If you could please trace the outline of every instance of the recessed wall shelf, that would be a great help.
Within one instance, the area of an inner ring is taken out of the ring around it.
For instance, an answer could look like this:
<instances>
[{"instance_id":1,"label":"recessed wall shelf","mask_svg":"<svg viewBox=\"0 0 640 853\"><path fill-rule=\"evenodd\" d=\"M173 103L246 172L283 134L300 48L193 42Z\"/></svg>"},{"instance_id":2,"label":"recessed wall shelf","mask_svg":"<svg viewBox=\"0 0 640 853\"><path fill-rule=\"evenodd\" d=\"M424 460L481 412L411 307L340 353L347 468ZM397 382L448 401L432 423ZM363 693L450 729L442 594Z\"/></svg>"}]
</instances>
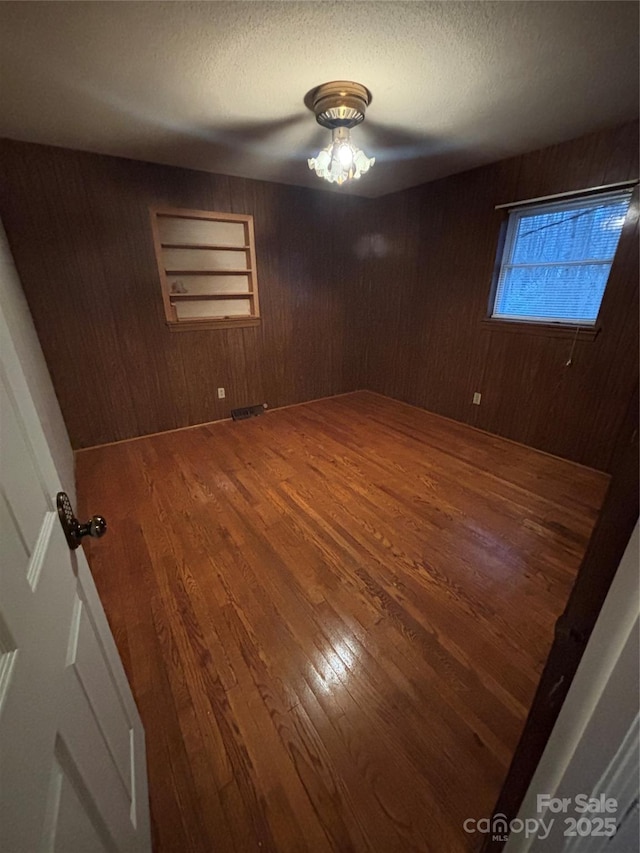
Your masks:
<instances>
[{"instance_id":1,"label":"recessed wall shelf","mask_svg":"<svg viewBox=\"0 0 640 853\"><path fill-rule=\"evenodd\" d=\"M260 321L254 242L253 220L252 216L209 211L196 211L167 208L151 210L154 243L167 324L174 330L195 330L257 325Z\"/></svg>"}]
</instances>

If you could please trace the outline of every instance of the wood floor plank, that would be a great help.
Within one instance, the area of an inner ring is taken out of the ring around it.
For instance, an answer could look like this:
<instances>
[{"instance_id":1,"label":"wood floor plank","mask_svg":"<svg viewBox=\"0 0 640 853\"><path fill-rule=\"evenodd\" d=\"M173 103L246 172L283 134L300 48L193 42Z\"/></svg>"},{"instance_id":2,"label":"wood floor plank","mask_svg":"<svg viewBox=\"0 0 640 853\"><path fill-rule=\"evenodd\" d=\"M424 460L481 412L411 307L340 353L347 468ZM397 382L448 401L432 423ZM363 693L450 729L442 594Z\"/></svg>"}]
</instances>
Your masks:
<instances>
[{"instance_id":1,"label":"wood floor plank","mask_svg":"<svg viewBox=\"0 0 640 853\"><path fill-rule=\"evenodd\" d=\"M489 815L517 741L551 640L604 496L607 476L366 391L268 413L243 423L224 422L78 453L79 513L103 512L109 521L109 536L87 545L90 563L146 728L154 847L157 853L276 851L456 852L474 849L461 822Z\"/></svg>"}]
</instances>

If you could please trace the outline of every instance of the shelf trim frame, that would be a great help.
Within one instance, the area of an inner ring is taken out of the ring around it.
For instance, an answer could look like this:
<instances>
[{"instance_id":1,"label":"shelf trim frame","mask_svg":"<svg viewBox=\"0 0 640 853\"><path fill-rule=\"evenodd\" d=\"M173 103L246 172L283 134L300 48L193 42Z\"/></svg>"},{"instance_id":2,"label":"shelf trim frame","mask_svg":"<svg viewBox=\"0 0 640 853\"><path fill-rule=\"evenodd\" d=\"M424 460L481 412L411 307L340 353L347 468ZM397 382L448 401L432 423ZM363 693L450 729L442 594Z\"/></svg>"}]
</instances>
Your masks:
<instances>
[{"instance_id":1,"label":"shelf trim frame","mask_svg":"<svg viewBox=\"0 0 640 853\"><path fill-rule=\"evenodd\" d=\"M251 214L236 214L223 212L153 206L149 208L155 256L159 274L163 304L167 325L173 330L180 328L186 330L187 325L193 329L216 328L227 328L260 324L260 315L256 263L254 222ZM227 244L179 243L163 242L160 236L159 218L167 218L221 222L242 223L245 230L245 244L232 246ZM244 252L249 265L243 269L189 270L175 270L165 268L163 249L200 249ZM250 289L246 292L234 291L230 293L200 294L179 294L171 292L168 276L212 276L215 283L215 276L232 275L246 275ZM225 298L234 299L245 298L250 300L252 311L251 315L239 315L228 317L204 317L200 319L179 320L176 309L176 303L182 301L196 301L219 300Z\"/></svg>"}]
</instances>

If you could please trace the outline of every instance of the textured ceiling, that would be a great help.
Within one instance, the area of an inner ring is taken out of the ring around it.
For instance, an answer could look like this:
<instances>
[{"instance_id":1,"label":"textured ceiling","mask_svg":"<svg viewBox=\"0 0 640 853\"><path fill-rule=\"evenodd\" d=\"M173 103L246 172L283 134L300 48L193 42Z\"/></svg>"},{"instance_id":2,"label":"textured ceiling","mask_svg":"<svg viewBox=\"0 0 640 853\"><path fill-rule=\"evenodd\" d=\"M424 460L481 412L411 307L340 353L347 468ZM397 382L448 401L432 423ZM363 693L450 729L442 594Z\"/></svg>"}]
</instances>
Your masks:
<instances>
[{"instance_id":1,"label":"textured ceiling","mask_svg":"<svg viewBox=\"0 0 640 853\"><path fill-rule=\"evenodd\" d=\"M319 127L302 101L312 87L332 79L355 79L370 88L374 98L364 125L354 131L354 141L378 161L373 169L346 191L376 196L625 121L638 113L638 5L633 2L562 2L0 2L0 134L8 137L248 177L325 188L329 187L307 169L306 160L329 141L329 132Z\"/></svg>"}]
</instances>

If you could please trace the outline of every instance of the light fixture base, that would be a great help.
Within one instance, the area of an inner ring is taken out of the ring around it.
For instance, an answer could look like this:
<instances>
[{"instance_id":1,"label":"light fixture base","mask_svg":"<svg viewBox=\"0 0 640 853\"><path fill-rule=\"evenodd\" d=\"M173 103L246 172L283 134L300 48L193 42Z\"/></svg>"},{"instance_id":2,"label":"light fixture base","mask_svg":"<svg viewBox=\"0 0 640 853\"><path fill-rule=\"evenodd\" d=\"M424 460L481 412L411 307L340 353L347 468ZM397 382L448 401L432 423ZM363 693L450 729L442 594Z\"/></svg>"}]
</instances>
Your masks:
<instances>
[{"instance_id":1,"label":"light fixture base","mask_svg":"<svg viewBox=\"0 0 640 853\"><path fill-rule=\"evenodd\" d=\"M371 92L361 84L350 81L333 81L321 85L310 92L308 98L308 105L313 109L318 123L323 126L332 130L339 127L351 128L361 123L364 119L367 106L371 103L372 97Z\"/></svg>"}]
</instances>

